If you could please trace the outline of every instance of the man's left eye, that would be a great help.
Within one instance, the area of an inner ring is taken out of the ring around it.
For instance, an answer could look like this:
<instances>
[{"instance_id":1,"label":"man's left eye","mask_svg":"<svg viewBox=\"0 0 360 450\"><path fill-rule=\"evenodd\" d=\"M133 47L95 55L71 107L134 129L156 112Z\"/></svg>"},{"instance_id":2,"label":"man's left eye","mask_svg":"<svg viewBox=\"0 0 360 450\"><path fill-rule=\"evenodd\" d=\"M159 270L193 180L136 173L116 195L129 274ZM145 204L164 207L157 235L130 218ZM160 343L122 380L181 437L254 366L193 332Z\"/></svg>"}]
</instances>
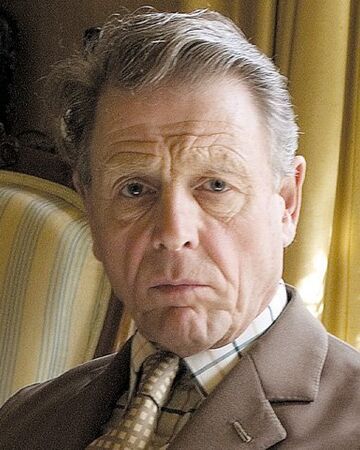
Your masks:
<instances>
[{"instance_id":1,"label":"man's left eye","mask_svg":"<svg viewBox=\"0 0 360 450\"><path fill-rule=\"evenodd\" d=\"M225 192L229 190L230 186L224 181L220 179L211 179L202 184L202 188L209 191L216 192Z\"/></svg>"}]
</instances>

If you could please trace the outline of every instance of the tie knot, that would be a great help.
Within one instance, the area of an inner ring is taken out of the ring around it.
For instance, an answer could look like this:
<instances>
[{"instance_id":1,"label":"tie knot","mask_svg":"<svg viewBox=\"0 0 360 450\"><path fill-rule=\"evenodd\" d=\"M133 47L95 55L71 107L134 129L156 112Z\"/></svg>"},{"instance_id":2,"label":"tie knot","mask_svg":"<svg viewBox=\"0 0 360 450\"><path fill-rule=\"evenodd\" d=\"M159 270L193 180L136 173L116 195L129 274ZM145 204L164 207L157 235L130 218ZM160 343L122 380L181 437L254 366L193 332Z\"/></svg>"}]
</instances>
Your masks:
<instances>
[{"instance_id":1,"label":"tie knot","mask_svg":"<svg viewBox=\"0 0 360 450\"><path fill-rule=\"evenodd\" d=\"M159 351L146 359L143 364L143 372L138 392L143 395L150 396L157 404L158 408L162 407L166 400L170 391L173 382L178 370L179 364L179 357L176 355L170 352Z\"/></svg>"}]
</instances>

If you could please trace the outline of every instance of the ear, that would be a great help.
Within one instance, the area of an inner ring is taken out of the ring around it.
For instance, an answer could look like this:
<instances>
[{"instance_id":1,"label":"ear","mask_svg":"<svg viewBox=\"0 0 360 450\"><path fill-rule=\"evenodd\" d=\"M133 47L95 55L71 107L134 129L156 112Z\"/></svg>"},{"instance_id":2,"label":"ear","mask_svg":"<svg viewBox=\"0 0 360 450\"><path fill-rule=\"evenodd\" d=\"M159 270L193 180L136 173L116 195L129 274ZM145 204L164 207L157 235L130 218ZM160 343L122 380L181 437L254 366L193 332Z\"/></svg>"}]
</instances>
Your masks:
<instances>
[{"instance_id":1,"label":"ear","mask_svg":"<svg viewBox=\"0 0 360 450\"><path fill-rule=\"evenodd\" d=\"M98 243L94 217L94 212L93 201L91 195L90 188L83 185L80 179L78 172L74 172L72 179L74 186L77 192L81 197L83 201L91 232L93 241L93 252L96 258L101 262L100 249Z\"/></svg>"},{"instance_id":2,"label":"ear","mask_svg":"<svg viewBox=\"0 0 360 450\"><path fill-rule=\"evenodd\" d=\"M300 212L302 196L302 188L305 177L306 167L305 159L301 156L296 156L294 161L295 167L294 176L285 177L282 181L280 192L281 197L283 198L285 207L282 220L283 247L286 247L290 245L295 237L297 225L298 223Z\"/></svg>"}]
</instances>

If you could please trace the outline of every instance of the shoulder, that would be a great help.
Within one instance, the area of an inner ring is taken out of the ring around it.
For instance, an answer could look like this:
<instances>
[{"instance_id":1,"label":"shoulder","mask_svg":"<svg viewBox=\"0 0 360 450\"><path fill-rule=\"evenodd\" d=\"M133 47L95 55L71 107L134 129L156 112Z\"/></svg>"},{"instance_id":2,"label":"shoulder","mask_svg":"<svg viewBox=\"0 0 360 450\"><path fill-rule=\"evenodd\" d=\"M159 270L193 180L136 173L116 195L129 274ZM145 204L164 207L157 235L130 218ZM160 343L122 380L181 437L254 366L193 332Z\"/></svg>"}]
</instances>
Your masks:
<instances>
[{"instance_id":1,"label":"shoulder","mask_svg":"<svg viewBox=\"0 0 360 450\"><path fill-rule=\"evenodd\" d=\"M322 378L324 382L329 382L337 389L342 386L344 391L352 391L352 395L358 399L360 410L360 352L345 342L330 334L328 334L328 350L323 369Z\"/></svg>"},{"instance_id":2,"label":"shoulder","mask_svg":"<svg viewBox=\"0 0 360 450\"><path fill-rule=\"evenodd\" d=\"M55 378L45 382L33 384L22 389L11 397L0 410L0 449L30 448L35 449L43 449L47 448L76 450L84 447L93 439L102 423L106 422L112 410L114 401L128 385L129 359L129 346L125 346L120 352L97 359L91 361L76 367Z\"/></svg>"},{"instance_id":3,"label":"shoulder","mask_svg":"<svg viewBox=\"0 0 360 450\"><path fill-rule=\"evenodd\" d=\"M356 449L360 440L359 418L360 414L360 353L349 345L329 334L320 322L310 314L294 289L288 288L289 302L286 308L271 328L249 349L249 355L254 363L266 396L287 432L287 438L282 445L285 448L300 448L305 438L316 448L343 448Z\"/></svg>"},{"instance_id":4,"label":"shoulder","mask_svg":"<svg viewBox=\"0 0 360 450\"><path fill-rule=\"evenodd\" d=\"M341 444L346 448L351 449L359 448L360 436L359 418L360 416L360 353L349 345L328 333L328 349L321 373L317 396L311 406L314 412L312 416L313 423L318 423L319 429L317 434L326 436L329 442ZM324 436L323 440L326 441Z\"/></svg>"},{"instance_id":5,"label":"shoulder","mask_svg":"<svg viewBox=\"0 0 360 450\"><path fill-rule=\"evenodd\" d=\"M97 434L101 425L107 421L113 408L114 403L121 393L128 387L131 340L129 340L119 352L96 359L78 366L51 380L41 383L37 383L24 388L11 397L0 410L0 449L30 448L35 449L51 448L55 450L62 449L76 450L85 447Z\"/></svg>"},{"instance_id":6,"label":"shoulder","mask_svg":"<svg viewBox=\"0 0 360 450\"><path fill-rule=\"evenodd\" d=\"M75 367L57 377L44 382L34 383L19 390L11 397L7 400L0 410L0 425L5 418L11 413L17 410L25 408L29 405L52 401L56 402L60 399L64 400L64 397L69 397L74 393L85 386L105 371L114 359L115 354L111 354L100 358L95 359Z\"/></svg>"},{"instance_id":7,"label":"shoulder","mask_svg":"<svg viewBox=\"0 0 360 450\"><path fill-rule=\"evenodd\" d=\"M360 352L349 344L343 341L337 337L329 333L328 332L329 348L329 354L335 354L333 355L347 360L349 358L356 366L360 365Z\"/></svg>"}]
</instances>

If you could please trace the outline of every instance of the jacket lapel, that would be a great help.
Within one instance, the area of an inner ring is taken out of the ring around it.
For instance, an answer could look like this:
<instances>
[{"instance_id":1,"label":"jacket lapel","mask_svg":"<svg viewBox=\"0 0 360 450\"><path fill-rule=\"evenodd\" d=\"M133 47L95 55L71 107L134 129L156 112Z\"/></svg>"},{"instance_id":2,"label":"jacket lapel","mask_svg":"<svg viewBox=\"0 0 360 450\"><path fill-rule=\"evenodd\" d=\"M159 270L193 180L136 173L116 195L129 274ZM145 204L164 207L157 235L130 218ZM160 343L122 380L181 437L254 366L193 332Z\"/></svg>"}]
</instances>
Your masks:
<instances>
[{"instance_id":1,"label":"jacket lapel","mask_svg":"<svg viewBox=\"0 0 360 450\"><path fill-rule=\"evenodd\" d=\"M201 406L169 447L169 450L188 449L191 441L191 450L216 449L236 450L243 449L266 449L287 437L285 430L276 416L269 402L265 396L257 373L250 357L245 355L227 377L214 391Z\"/></svg>"}]
</instances>

